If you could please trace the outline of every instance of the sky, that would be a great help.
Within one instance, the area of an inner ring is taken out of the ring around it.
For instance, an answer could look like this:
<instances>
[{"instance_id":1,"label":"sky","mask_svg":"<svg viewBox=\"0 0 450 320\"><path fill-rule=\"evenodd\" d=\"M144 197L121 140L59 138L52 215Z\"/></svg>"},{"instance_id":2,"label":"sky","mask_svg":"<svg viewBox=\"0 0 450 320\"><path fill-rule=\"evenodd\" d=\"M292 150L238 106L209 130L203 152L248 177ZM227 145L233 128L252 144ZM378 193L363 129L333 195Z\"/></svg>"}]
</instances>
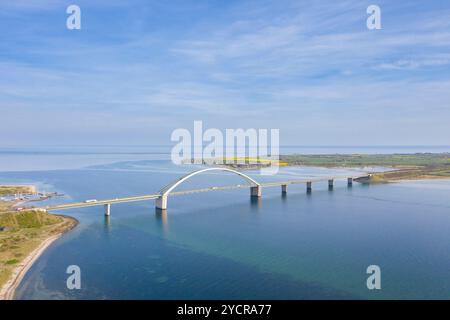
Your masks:
<instances>
[{"instance_id":1,"label":"sky","mask_svg":"<svg viewBox=\"0 0 450 320\"><path fill-rule=\"evenodd\" d=\"M170 134L179 127L193 131L193 120L202 120L204 128L280 129L280 145L450 145L450 2L446 0L377 1L373 0L311 1L180 0L162 1L134 0L123 1L115 0L0 0L0 146L29 145L171 145ZM366 25L367 7L373 3L381 8L381 30L369 30ZM66 28L67 8L72 3L81 8L81 30L70 30Z\"/></svg>"}]
</instances>

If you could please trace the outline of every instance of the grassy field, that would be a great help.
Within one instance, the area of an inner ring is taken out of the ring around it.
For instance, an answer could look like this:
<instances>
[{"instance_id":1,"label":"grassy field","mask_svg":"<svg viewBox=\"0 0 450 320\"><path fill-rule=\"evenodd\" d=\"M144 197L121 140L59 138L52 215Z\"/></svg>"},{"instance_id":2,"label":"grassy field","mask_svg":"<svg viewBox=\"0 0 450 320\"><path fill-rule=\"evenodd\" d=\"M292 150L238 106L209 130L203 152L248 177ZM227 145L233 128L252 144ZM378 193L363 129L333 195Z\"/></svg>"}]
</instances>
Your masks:
<instances>
[{"instance_id":1,"label":"grassy field","mask_svg":"<svg viewBox=\"0 0 450 320\"><path fill-rule=\"evenodd\" d=\"M26 256L41 244L45 240L51 236L61 233L72 228L77 222L76 220L68 217L50 214L42 211L28 210L17 212L11 211L11 202L0 202L0 288L9 278L13 270Z\"/></svg>"},{"instance_id":2,"label":"grassy field","mask_svg":"<svg viewBox=\"0 0 450 320\"><path fill-rule=\"evenodd\" d=\"M11 195L22 193L22 194L26 194L33 193L36 191L34 187L35 186L21 186L17 185L11 186L4 185L0 186L0 196Z\"/></svg>"},{"instance_id":3,"label":"grassy field","mask_svg":"<svg viewBox=\"0 0 450 320\"><path fill-rule=\"evenodd\" d=\"M431 153L422 153L420 154L373 154L358 154L342 155L338 154L334 155L288 155L280 156L281 160L286 161L290 165L326 166L331 167L352 167L375 166L403 167L421 167L444 166L450 166L450 153L444 153L435 154Z\"/></svg>"},{"instance_id":4,"label":"grassy field","mask_svg":"<svg viewBox=\"0 0 450 320\"><path fill-rule=\"evenodd\" d=\"M11 206L12 206L11 202L1 201L0 202L0 215L3 212L10 210L11 210Z\"/></svg>"},{"instance_id":5,"label":"grassy field","mask_svg":"<svg viewBox=\"0 0 450 320\"><path fill-rule=\"evenodd\" d=\"M372 177L372 182L381 182L393 180L418 179L435 178L450 178L450 153L422 153L418 154L376 154L372 155L368 154L360 154L342 155L338 154L332 155L288 155L280 156L281 160L286 162L290 165L319 166L322 167L368 167L373 166L390 167L395 169L394 171L382 173L374 173Z\"/></svg>"}]
</instances>

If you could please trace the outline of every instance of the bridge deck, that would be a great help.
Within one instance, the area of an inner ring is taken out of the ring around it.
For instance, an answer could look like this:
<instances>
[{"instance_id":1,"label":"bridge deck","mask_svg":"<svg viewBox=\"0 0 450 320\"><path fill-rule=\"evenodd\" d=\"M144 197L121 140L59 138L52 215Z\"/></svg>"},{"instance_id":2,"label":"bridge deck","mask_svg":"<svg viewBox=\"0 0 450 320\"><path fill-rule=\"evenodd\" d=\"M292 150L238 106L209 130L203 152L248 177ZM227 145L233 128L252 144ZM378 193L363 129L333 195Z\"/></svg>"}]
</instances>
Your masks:
<instances>
[{"instance_id":1,"label":"bridge deck","mask_svg":"<svg viewBox=\"0 0 450 320\"><path fill-rule=\"evenodd\" d=\"M62 210L75 208L79 208L111 204L141 201L150 200L154 200L161 196L158 192L153 194L110 199L99 200L90 202L79 202L43 207L41 208L49 211L52 210ZM309 179L295 180L261 183L260 186L264 188L269 187L278 187L283 185L304 184L311 182L313 183L327 181L331 179L335 180L351 178L355 179L365 176L343 176ZM175 191L171 192L168 196L178 196L206 192L224 190L241 189L251 187L247 184L243 185L237 184L239 185L234 185L215 187L210 187L198 189Z\"/></svg>"}]
</instances>

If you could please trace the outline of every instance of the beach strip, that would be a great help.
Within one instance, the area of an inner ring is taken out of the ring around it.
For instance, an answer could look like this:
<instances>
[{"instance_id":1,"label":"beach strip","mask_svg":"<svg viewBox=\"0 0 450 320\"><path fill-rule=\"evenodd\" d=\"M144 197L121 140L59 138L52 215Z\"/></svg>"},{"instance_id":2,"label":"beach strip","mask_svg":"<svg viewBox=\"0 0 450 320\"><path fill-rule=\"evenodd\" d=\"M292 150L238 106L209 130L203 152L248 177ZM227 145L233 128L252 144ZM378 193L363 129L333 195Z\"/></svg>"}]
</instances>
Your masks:
<instances>
[{"instance_id":1,"label":"beach strip","mask_svg":"<svg viewBox=\"0 0 450 320\"><path fill-rule=\"evenodd\" d=\"M71 228L52 236L48 238L44 241L24 259L17 266L13 271L9 279L3 286L0 290L0 300L14 300L15 291L25 275L34 263L41 255L50 245L64 234L75 227L79 222L74 218L75 222Z\"/></svg>"}]
</instances>

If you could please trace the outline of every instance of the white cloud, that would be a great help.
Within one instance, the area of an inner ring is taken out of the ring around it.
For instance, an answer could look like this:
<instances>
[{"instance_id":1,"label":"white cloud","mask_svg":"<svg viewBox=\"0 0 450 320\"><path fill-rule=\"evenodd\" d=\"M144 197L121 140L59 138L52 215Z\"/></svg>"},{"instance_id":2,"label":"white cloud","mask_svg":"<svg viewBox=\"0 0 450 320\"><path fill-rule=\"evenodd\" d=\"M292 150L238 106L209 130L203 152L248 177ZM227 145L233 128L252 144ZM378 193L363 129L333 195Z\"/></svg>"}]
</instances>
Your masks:
<instances>
[{"instance_id":1,"label":"white cloud","mask_svg":"<svg viewBox=\"0 0 450 320\"><path fill-rule=\"evenodd\" d=\"M389 63L383 63L378 65L374 67L374 69L383 70L383 69L388 70L404 70L404 69L408 70L429 67L435 67L442 66L450 64L450 55L444 55L439 55L424 57L417 57L410 59L402 59Z\"/></svg>"},{"instance_id":2,"label":"white cloud","mask_svg":"<svg viewBox=\"0 0 450 320\"><path fill-rule=\"evenodd\" d=\"M365 7L360 1L320 2L310 3L296 1L281 5L275 2L252 3L240 2L221 14L182 24L185 31L171 25L179 15L150 27L159 29L136 28L131 31L123 26L117 30L91 30L78 38L29 33L15 45L12 39L0 45L5 55L11 58L0 61L0 109L10 109L1 115L9 118L3 131L25 124L39 134L38 126L45 126L48 134L59 130L74 134L80 126L86 134L120 136L124 130L159 135L165 127L168 131L194 119L208 120L212 126L281 128L290 134L293 143L298 135L306 136L313 129L327 134L318 134L311 143L318 143L343 137L360 141L379 134L380 141L395 133L399 125L414 136L414 126L424 127L435 121L434 135L426 135L431 142L444 130L444 120L449 118L450 83L437 77L448 78L448 73L432 75L423 73L449 64L450 32L443 28L448 12L442 16L415 15L414 24L404 24L412 15L399 16L399 20L385 19L381 32L367 30L365 23ZM16 6L34 8L32 4L19 1ZM402 70L418 70L408 73L408 80ZM378 133L381 122L386 133ZM53 1L42 2L51 8ZM397 10L394 4L389 4L390 10ZM409 139L405 134L398 141Z\"/></svg>"}]
</instances>

